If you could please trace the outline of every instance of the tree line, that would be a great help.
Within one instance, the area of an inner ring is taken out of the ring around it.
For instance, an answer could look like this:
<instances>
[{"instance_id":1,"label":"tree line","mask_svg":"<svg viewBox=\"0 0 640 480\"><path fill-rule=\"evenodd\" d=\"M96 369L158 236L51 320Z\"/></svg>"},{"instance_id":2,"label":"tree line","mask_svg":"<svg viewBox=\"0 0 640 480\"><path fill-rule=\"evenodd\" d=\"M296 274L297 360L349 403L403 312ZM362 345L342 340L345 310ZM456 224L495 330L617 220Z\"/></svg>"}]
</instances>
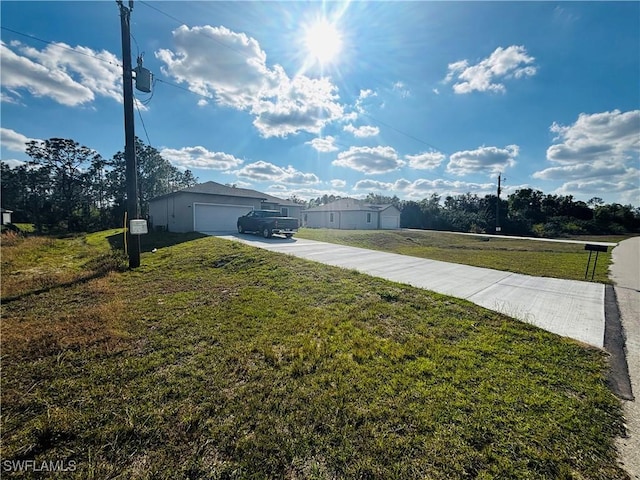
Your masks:
<instances>
[{"instance_id":1,"label":"tree line","mask_svg":"<svg viewBox=\"0 0 640 480\"><path fill-rule=\"evenodd\" d=\"M38 232L71 232L94 231L121 226L127 209L126 201L125 152L119 151L110 159L105 159L97 152L70 139L52 138L47 140L36 140L26 143L26 152L30 160L19 166L12 168L4 161L0 162L2 205L14 212L12 222L17 223L33 223ZM195 185L198 179L188 170L182 172L161 156L158 150L136 138L135 144L140 212L143 217L148 213L148 199Z\"/></svg>"},{"instance_id":2,"label":"tree line","mask_svg":"<svg viewBox=\"0 0 640 480\"><path fill-rule=\"evenodd\" d=\"M5 162L0 162L2 206L13 211L13 223L33 223L39 232L69 232L94 231L121 226L127 209L124 152L118 152L110 159L103 158L98 152L69 139L53 138L27 142L26 152L30 159L25 164L12 168ZM494 233L499 225L503 234L548 237L587 234L622 234L640 232L640 209L629 205L607 204L597 196L586 202L576 200L570 195L551 195L525 187L500 200L496 195L479 196L471 193L443 197L435 193L419 201L370 193L364 201L377 204L394 204L401 212L400 225L404 228L428 229L483 233ZM188 170L182 172L161 156L158 150L136 138L137 176L140 208L143 218L148 212L148 202L151 198L195 185L198 179ZM324 195L308 201L293 196L289 199L309 208L330 203L342 197L334 195Z\"/></svg>"}]
</instances>

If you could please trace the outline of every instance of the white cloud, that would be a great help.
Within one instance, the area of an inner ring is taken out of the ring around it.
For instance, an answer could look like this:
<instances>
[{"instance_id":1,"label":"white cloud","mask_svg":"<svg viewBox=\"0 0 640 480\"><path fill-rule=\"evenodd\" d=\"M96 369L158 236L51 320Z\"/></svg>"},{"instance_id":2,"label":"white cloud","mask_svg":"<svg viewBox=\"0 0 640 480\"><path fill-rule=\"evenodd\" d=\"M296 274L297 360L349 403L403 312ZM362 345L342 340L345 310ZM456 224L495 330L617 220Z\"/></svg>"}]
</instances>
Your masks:
<instances>
[{"instance_id":1,"label":"white cloud","mask_svg":"<svg viewBox=\"0 0 640 480\"><path fill-rule=\"evenodd\" d=\"M481 183L458 181L453 181L441 179L430 180L428 179L418 179L408 185L405 189L411 196L423 196L427 193L437 193L443 195L452 195L468 193L484 194L493 193L496 186L492 183Z\"/></svg>"},{"instance_id":2,"label":"white cloud","mask_svg":"<svg viewBox=\"0 0 640 480\"><path fill-rule=\"evenodd\" d=\"M343 191L334 189L298 188L293 188L282 185L275 185L266 190L266 193L273 195L280 198L289 198L293 195L301 199L306 200L314 199L326 195L344 196L347 194Z\"/></svg>"},{"instance_id":3,"label":"white cloud","mask_svg":"<svg viewBox=\"0 0 640 480\"><path fill-rule=\"evenodd\" d=\"M592 114L581 113L575 123L570 126L563 126L554 122L549 130L558 135L554 140L562 142L550 146L547 151L547 159L553 162L568 165L598 160L605 161L611 160L616 161L626 160L633 153L637 154L640 149L640 110L630 111L622 113L618 110Z\"/></svg>"},{"instance_id":4,"label":"white cloud","mask_svg":"<svg viewBox=\"0 0 640 480\"><path fill-rule=\"evenodd\" d=\"M174 77L179 82L186 82L190 90L200 95L216 97L219 103L241 109L251 106L262 90L269 88L269 82L274 78L265 65L266 55L256 40L241 33L235 33L224 27L203 26L190 28L184 25L172 32L176 51L161 49L155 52L155 56L164 63L163 72Z\"/></svg>"},{"instance_id":5,"label":"white cloud","mask_svg":"<svg viewBox=\"0 0 640 480\"><path fill-rule=\"evenodd\" d=\"M173 149L165 148L160 151L160 154L174 165L183 168L189 168L222 170L228 170L240 166L244 161L237 158L232 155L221 152L211 152L201 146L185 147L179 149Z\"/></svg>"},{"instance_id":6,"label":"white cloud","mask_svg":"<svg viewBox=\"0 0 640 480\"><path fill-rule=\"evenodd\" d=\"M554 122L549 130L556 135L554 144L547 149L547 159L553 166L533 173L534 178L566 182L556 191L563 194L605 195L609 193L621 193L620 197L631 199L637 203L640 199L640 177L638 169L640 154L640 110L624 112L613 110L613 111L590 114L581 113L575 123L566 127Z\"/></svg>"},{"instance_id":7,"label":"white cloud","mask_svg":"<svg viewBox=\"0 0 640 480\"><path fill-rule=\"evenodd\" d=\"M397 92L400 96L402 98L406 98L412 95L411 94L411 93L404 82L400 81L399 81L393 84L393 91Z\"/></svg>"},{"instance_id":8,"label":"white cloud","mask_svg":"<svg viewBox=\"0 0 640 480\"><path fill-rule=\"evenodd\" d=\"M390 182L384 182L373 180L368 179L366 180L361 180L357 182L354 187L355 190L368 190L385 191L389 191L394 189L394 183Z\"/></svg>"},{"instance_id":9,"label":"white cloud","mask_svg":"<svg viewBox=\"0 0 640 480\"><path fill-rule=\"evenodd\" d=\"M595 196L606 198L611 195L615 196L612 201L623 204L640 205L640 170L636 169L630 169L625 176L613 176L606 178L599 179L597 178L574 180L565 183L553 192L554 194L580 196L586 199Z\"/></svg>"},{"instance_id":10,"label":"white cloud","mask_svg":"<svg viewBox=\"0 0 640 480\"><path fill-rule=\"evenodd\" d=\"M408 198L415 199L423 199L435 193L442 197L459 195L469 193L476 194L481 197L485 195L495 193L495 185L491 183L481 183L458 181L453 181L441 179L429 180L431 179L419 179L407 184L403 190L404 195Z\"/></svg>"},{"instance_id":11,"label":"white cloud","mask_svg":"<svg viewBox=\"0 0 640 480\"><path fill-rule=\"evenodd\" d=\"M392 147L386 146L378 146L376 147L352 147L347 151L339 153L337 159L333 161L333 165L345 167L362 172L366 174L380 174L396 170L406 163L399 159L397 153Z\"/></svg>"},{"instance_id":12,"label":"white cloud","mask_svg":"<svg viewBox=\"0 0 640 480\"><path fill-rule=\"evenodd\" d=\"M624 174L627 170L623 164L610 163L599 161L595 161L591 164L584 163L580 164L567 165L556 167L551 167L534 173L532 177L547 180L560 180L579 179L596 178Z\"/></svg>"},{"instance_id":13,"label":"white cloud","mask_svg":"<svg viewBox=\"0 0 640 480\"><path fill-rule=\"evenodd\" d=\"M455 80L453 87L454 92L458 94L465 94L475 91L486 92L484 91L503 92L507 89L502 82L507 79L528 77L536 74L537 68L534 64L535 58L529 55L524 47L514 45L506 48L498 47L489 57L482 60L478 63L470 66L468 60L462 60L449 64L447 75L444 79L445 83Z\"/></svg>"},{"instance_id":14,"label":"white cloud","mask_svg":"<svg viewBox=\"0 0 640 480\"><path fill-rule=\"evenodd\" d=\"M286 184L301 185L310 185L320 183L319 178L314 174L301 172L290 166L284 168L265 161L258 161L247 165L234 173L240 177L248 178L253 181L264 182L278 182Z\"/></svg>"},{"instance_id":15,"label":"white cloud","mask_svg":"<svg viewBox=\"0 0 640 480\"><path fill-rule=\"evenodd\" d=\"M356 190L363 190L384 192L391 193L401 193L405 198L421 199L435 193L444 197L448 195L457 195L467 193L474 193L482 196L494 192L496 186L491 183L480 184L471 182L455 181L440 179L431 180L427 179L418 179L414 181L410 181L405 179L399 179L393 182L384 182L366 179L358 181L353 188Z\"/></svg>"},{"instance_id":16,"label":"white cloud","mask_svg":"<svg viewBox=\"0 0 640 480\"><path fill-rule=\"evenodd\" d=\"M23 89L37 97L48 97L61 104L69 106L76 106L92 102L98 95L112 98L121 102L122 94L121 67L119 66L117 57L108 51L97 51L81 46L72 47L63 43L54 43L41 50L13 41L10 46L0 41L2 60L1 81L3 89L3 101L19 102L19 91Z\"/></svg>"},{"instance_id":17,"label":"white cloud","mask_svg":"<svg viewBox=\"0 0 640 480\"><path fill-rule=\"evenodd\" d=\"M330 182L331 185L335 188L344 188L346 185L346 181L341 179L332 179Z\"/></svg>"},{"instance_id":18,"label":"white cloud","mask_svg":"<svg viewBox=\"0 0 640 480\"><path fill-rule=\"evenodd\" d=\"M4 162L6 164L11 168L15 168L26 164L26 162L14 159L1 159L0 161Z\"/></svg>"},{"instance_id":19,"label":"white cloud","mask_svg":"<svg viewBox=\"0 0 640 480\"><path fill-rule=\"evenodd\" d=\"M26 149L26 143L37 139L30 138L11 129L6 128L2 127L0 130L0 142L3 147L11 151L24 153Z\"/></svg>"},{"instance_id":20,"label":"white cloud","mask_svg":"<svg viewBox=\"0 0 640 480\"><path fill-rule=\"evenodd\" d=\"M343 107L335 101L339 98L335 92L337 89L328 78L313 79L300 75L291 80L282 72L278 86L272 90L269 97L265 97L253 105L252 112L257 116L253 123L264 137L279 136L285 136L303 131L314 133L319 133L326 124L339 119L343 116Z\"/></svg>"},{"instance_id":21,"label":"white cloud","mask_svg":"<svg viewBox=\"0 0 640 480\"><path fill-rule=\"evenodd\" d=\"M361 126L357 128L352 125L353 124L349 124L345 126L344 125L343 130L353 134L356 137L361 138L366 137L375 136L379 134L379 128L374 126Z\"/></svg>"},{"instance_id":22,"label":"white cloud","mask_svg":"<svg viewBox=\"0 0 640 480\"><path fill-rule=\"evenodd\" d=\"M421 169L425 170L434 169L438 167L442 162L445 158L445 155L440 152L434 151L430 151L414 155L408 155L405 157L409 162L409 166L414 169Z\"/></svg>"},{"instance_id":23,"label":"white cloud","mask_svg":"<svg viewBox=\"0 0 640 480\"><path fill-rule=\"evenodd\" d=\"M270 68L266 65L266 55L256 40L242 33L236 33L224 27L203 26L190 28L184 25L173 31L175 52L167 49L158 50L154 55L166 65L161 69L180 83L185 82L191 91L215 99L219 104L250 112L254 117L254 125L264 137L285 136L303 131L319 133L326 124L341 118L344 114L343 108L338 102L337 89L328 78L313 79L300 74L291 79L280 65Z\"/></svg>"},{"instance_id":24,"label":"white cloud","mask_svg":"<svg viewBox=\"0 0 640 480\"><path fill-rule=\"evenodd\" d=\"M24 106L24 104L21 100L22 97L18 91L14 89L9 89L10 92L0 91L0 102L5 103L11 104L20 105Z\"/></svg>"},{"instance_id":25,"label":"white cloud","mask_svg":"<svg viewBox=\"0 0 640 480\"><path fill-rule=\"evenodd\" d=\"M634 169L630 173L634 175L635 181L621 179L621 180L614 181L603 179L590 179L566 182L557 191L567 195L570 194L604 195L612 193L617 193L631 191L635 191L636 201L640 195L639 186L637 179L640 178L640 170Z\"/></svg>"},{"instance_id":26,"label":"white cloud","mask_svg":"<svg viewBox=\"0 0 640 480\"><path fill-rule=\"evenodd\" d=\"M305 142L305 144L310 145L316 150L320 152L328 152L337 151L338 147L334 145L335 138L332 136L321 137L315 138L308 142Z\"/></svg>"},{"instance_id":27,"label":"white cloud","mask_svg":"<svg viewBox=\"0 0 640 480\"><path fill-rule=\"evenodd\" d=\"M479 173L495 174L503 171L507 168L515 165L515 159L518 155L520 148L516 145L509 145L503 148L483 146L471 151L463 151L457 152L451 155L447 167L447 172L457 175L465 175Z\"/></svg>"},{"instance_id":28,"label":"white cloud","mask_svg":"<svg viewBox=\"0 0 640 480\"><path fill-rule=\"evenodd\" d=\"M343 120L352 121L356 120L358 116L358 113L364 113L365 111L364 104L367 100L369 98L377 97L378 93L370 89L361 89L358 98L357 98L354 106L355 112L352 112L344 117Z\"/></svg>"},{"instance_id":29,"label":"white cloud","mask_svg":"<svg viewBox=\"0 0 640 480\"><path fill-rule=\"evenodd\" d=\"M372 97L377 96L377 93L370 89L361 89L359 95L359 99L365 99L369 97Z\"/></svg>"}]
</instances>

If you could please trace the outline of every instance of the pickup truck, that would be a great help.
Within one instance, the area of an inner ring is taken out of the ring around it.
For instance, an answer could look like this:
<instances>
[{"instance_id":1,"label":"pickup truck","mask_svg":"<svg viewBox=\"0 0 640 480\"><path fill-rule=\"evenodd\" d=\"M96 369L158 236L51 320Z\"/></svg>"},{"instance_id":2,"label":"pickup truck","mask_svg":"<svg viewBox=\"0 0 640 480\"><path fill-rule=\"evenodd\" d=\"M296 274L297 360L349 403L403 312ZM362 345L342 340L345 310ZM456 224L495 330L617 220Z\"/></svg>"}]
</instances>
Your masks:
<instances>
[{"instance_id":1,"label":"pickup truck","mask_svg":"<svg viewBox=\"0 0 640 480\"><path fill-rule=\"evenodd\" d=\"M259 233L265 238L269 238L274 234L281 234L290 239L294 233L296 233L299 227L299 221L295 218L282 216L280 212L275 210L254 210L238 218L237 223L237 228L239 233L252 232Z\"/></svg>"}]
</instances>

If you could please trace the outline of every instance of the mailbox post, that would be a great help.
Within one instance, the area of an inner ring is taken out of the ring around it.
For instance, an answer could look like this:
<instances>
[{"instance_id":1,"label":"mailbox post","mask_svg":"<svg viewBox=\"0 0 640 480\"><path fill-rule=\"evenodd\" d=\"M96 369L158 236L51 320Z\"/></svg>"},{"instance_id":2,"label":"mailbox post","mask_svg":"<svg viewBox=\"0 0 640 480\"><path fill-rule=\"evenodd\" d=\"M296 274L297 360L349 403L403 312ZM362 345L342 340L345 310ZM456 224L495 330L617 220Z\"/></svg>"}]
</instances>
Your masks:
<instances>
[{"instance_id":1,"label":"mailbox post","mask_svg":"<svg viewBox=\"0 0 640 480\"><path fill-rule=\"evenodd\" d=\"M589 256L585 273L585 279L587 279L590 264L591 260L592 254L595 250L596 254L591 275L591 280L593 280L597 263L599 252L608 252L608 246L604 245L594 244L585 244L584 249L589 251Z\"/></svg>"}]
</instances>

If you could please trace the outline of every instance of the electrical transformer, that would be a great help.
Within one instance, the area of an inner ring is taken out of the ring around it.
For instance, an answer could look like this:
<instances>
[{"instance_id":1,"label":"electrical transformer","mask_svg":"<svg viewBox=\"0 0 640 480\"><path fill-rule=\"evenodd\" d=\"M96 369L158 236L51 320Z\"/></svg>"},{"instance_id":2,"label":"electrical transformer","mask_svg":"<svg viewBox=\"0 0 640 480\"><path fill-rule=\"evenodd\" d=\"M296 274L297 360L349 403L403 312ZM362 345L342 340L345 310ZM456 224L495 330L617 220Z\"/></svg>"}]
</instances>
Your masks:
<instances>
[{"instance_id":1,"label":"electrical transformer","mask_svg":"<svg viewBox=\"0 0 640 480\"><path fill-rule=\"evenodd\" d=\"M139 66L134 69L136 73L135 82L135 86L137 90L147 93L151 93L151 86L153 77L151 72L147 69L139 65Z\"/></svg>"}]
</instances>

